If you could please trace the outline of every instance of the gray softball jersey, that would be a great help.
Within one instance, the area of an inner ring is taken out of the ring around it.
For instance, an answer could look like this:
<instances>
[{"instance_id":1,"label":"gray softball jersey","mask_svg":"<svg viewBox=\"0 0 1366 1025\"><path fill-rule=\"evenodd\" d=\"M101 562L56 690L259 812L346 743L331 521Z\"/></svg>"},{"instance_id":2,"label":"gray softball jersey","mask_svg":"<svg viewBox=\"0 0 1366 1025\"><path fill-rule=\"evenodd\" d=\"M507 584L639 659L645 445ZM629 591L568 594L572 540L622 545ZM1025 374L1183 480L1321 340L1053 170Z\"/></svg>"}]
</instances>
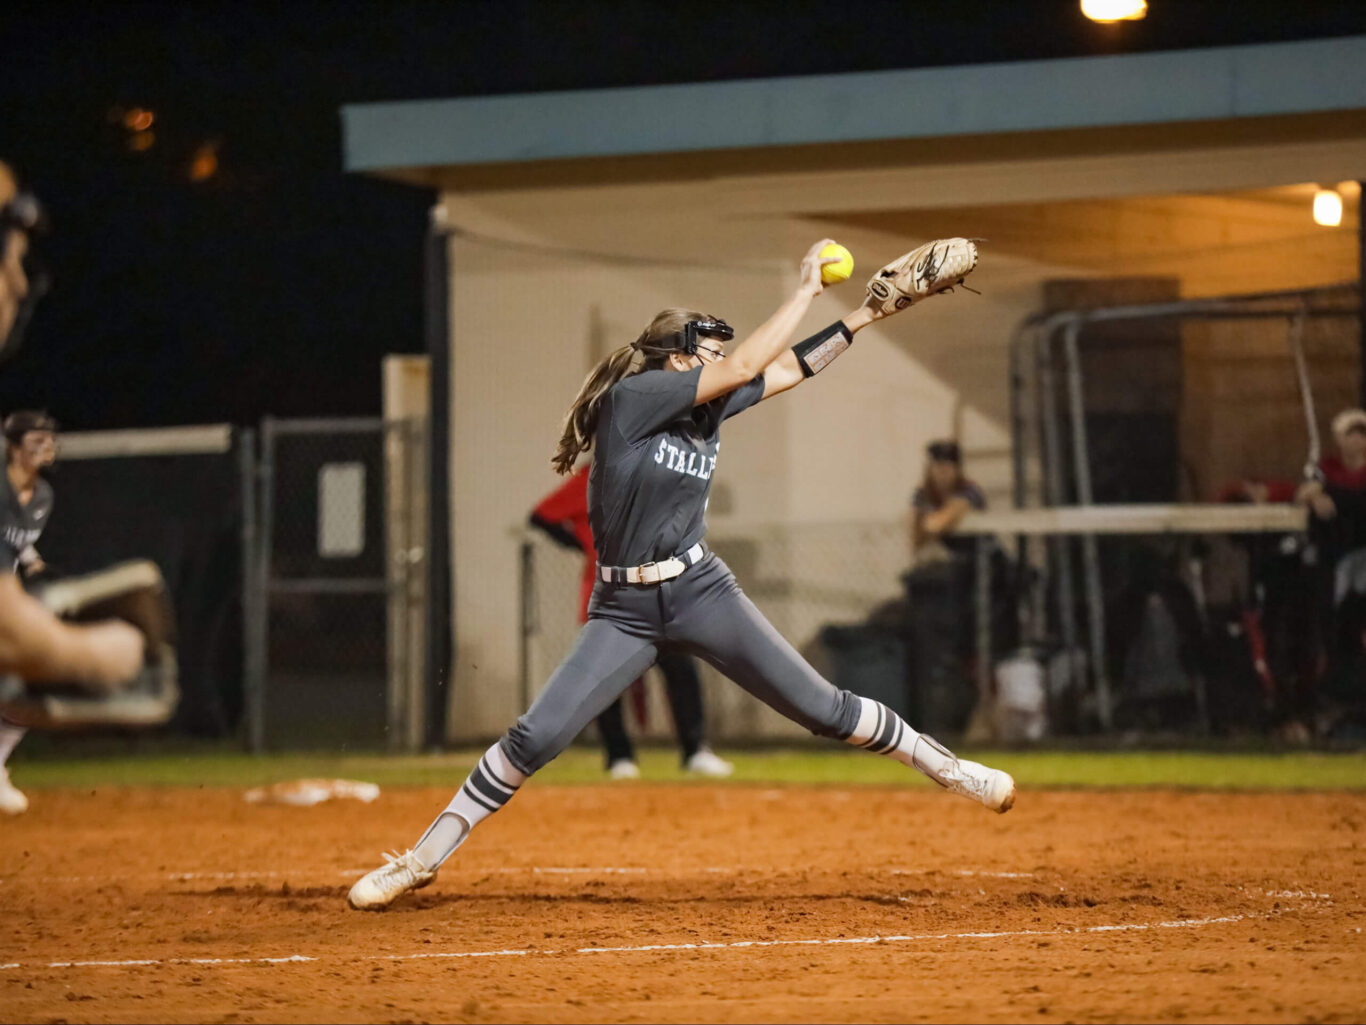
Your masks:
<instances>
[{"instance_id":1,"label":"gray softball jersey","mask_svg":"<svg viewBox=\"0 0 1366 1025\"><path fill-rule=\"evenodd\" d=\"M594 440L595 456L589 479L589 517L601 565L633 566L674 557L701 540L706 531L704 515L716 464L721 422L757 403L763 397L764 379L761 375L725 395L701 405L694 405L702 367L687 371L651 370L632 375L615 384L604 397Z\"/></svg>"},{"instance_id":2,"label":"gray softball jersey","mask_svg":"<svg viewBox=\"0 0 1366 1025\"><path fill-rule=\"evenodd\" d=\"M33 495L27 505L21 504L6 472L0 469L0 558L10 570L17 568L19 555L27 547L37 542L47 524L54 502L53 490L48 482L40 477L35 483Z\"/></svg>"},{"instance_id":3,"label":"gray softball jersey","mask_svg":"<svg viewBox=\"0 0 1366 1025\"><path fill-rule=\"evenodd\" d=\"M530 707L501 739L501 749L511 764L528 777L549 762L665 651L685 652L704 659L750 693L815 734L843 740L851 736L859 721L860 699L823 679L747 598L725 563L713 552L679 576L652 586L596 582L585 623L571 648ZM762 376L711 402L694 407L700 367L687 372L650 371L619 381L604 400L595 440L596 453L589 486L590 520L602 565L627 566L665 559L686 550L705 535L703 516L714 470L720 423L762 399L764 383ZM485 808L496 810L513 792L508 790Z\"/></svg>"}]
</instances>

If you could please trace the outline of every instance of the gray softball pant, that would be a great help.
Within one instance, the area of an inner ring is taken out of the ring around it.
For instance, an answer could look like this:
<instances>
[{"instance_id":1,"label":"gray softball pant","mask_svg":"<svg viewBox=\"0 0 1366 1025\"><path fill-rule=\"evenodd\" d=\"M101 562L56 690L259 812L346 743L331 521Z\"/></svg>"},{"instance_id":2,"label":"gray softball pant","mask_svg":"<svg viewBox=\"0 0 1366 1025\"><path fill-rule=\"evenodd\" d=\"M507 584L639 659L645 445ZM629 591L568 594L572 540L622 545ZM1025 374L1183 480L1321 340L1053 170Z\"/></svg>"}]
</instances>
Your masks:
<instances>
[{"instance_id":1,"label":"gray softball pant","mask_svg":"<svg viewBox=\"0 0 1366 1025\"><path fill-rule=\"evenodd\" d=\"M745 595L727 566L714 552L676 578L653 585L596 583L586 621L570 650L533 703L499 742L514 767L529 775L551 761L633 681L654 663L661 648L684 651L703 659L753 695L814 734L844 740L852 734L859 720L860 699L823 679L773 627Z\"/></svg>"}]
</instances>

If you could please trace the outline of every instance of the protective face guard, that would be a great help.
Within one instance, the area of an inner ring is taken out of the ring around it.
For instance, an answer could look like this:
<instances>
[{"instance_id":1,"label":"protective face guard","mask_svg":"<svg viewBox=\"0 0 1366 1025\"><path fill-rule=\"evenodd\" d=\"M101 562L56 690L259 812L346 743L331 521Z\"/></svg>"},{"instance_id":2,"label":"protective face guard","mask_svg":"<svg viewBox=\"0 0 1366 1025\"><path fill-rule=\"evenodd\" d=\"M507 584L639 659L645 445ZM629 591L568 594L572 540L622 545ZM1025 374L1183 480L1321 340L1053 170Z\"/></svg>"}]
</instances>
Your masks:
<instances>
[{"instance_id":1,"label":"protective face guard","mask_svg":"<svg viewBox=\"0 0 1366 1025\"><path fill-rule=\"evenodd\" d=\"M683 351L688 355L696 355L698 351L698 335L725 341L733 339L735 330L724 320L717 318L688 321L684 328Z\"/></svg>"}]
</instances>

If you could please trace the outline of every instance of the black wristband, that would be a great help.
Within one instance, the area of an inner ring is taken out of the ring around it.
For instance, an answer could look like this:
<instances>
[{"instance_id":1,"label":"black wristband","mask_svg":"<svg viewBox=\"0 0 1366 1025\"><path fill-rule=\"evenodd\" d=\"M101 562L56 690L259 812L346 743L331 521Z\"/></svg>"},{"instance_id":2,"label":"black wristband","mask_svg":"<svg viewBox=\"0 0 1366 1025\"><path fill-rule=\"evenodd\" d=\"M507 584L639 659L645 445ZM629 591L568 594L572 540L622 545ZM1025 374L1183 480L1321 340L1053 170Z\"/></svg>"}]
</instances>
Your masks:
<instances>
[{"instance_id":1,"label":"black wristband","mask_svg":"<svg viewBox=\"0 0 1366 1025\"><path fill-rule=\"evenodd\" d=\"M805 377L813 377L852 345L853 334L842 321L838 321L792 347Z\"/></svg>"}]
</instances>

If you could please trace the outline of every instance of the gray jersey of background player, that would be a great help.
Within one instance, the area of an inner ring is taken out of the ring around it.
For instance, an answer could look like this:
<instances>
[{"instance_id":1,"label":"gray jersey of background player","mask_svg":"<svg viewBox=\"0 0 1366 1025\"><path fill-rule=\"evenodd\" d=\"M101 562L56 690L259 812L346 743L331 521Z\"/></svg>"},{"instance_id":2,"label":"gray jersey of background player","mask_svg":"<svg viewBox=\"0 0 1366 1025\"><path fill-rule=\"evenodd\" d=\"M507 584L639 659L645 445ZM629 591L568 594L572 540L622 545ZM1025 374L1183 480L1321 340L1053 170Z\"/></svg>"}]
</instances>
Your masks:
<instances>
[{"instance_id":1,"label":"gray jersey of background player","mask_svg":"<svg viewBox=\"0 0 1366 1025\"><path fill-rule=\"evenodd\" d=\"M3 422L6 451L5 473L0 481L0 556L9 568L29 577L46 568L35 546L50 519L54 501L53 489L40 473L55 461L57 422L51 417L39 411L18 411L7 416Z\"/></svg>"}]
</instances>

